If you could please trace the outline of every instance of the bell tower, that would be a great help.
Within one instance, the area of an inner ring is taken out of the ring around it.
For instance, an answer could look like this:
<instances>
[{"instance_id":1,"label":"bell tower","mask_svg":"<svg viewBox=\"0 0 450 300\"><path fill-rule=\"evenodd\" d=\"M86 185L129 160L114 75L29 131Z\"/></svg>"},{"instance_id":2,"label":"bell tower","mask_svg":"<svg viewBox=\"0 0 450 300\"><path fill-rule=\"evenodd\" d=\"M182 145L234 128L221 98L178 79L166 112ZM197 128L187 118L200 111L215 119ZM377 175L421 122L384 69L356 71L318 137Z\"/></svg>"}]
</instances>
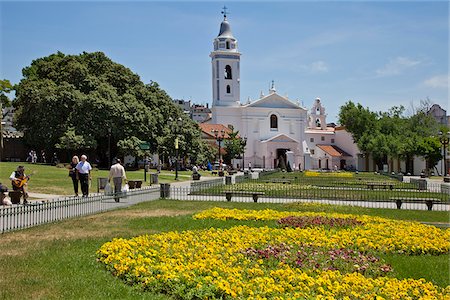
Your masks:
<instances>
[{"instance_id":1,"label":"bell tower","mask_svg":"<svg viewBox=\"0 0 450 300\"><path fill-rule=\"evenodd\" d=\"M212 103L212 107L238 107L240 104L240 54L237 47L237 41L232 34L230 25L227 19L226 6L222 13L224 18L220 26L220 30L218 35L213 42L214 49L210 54L212 66L212 95L213 99Z\"/></svg>"}]
</instances>

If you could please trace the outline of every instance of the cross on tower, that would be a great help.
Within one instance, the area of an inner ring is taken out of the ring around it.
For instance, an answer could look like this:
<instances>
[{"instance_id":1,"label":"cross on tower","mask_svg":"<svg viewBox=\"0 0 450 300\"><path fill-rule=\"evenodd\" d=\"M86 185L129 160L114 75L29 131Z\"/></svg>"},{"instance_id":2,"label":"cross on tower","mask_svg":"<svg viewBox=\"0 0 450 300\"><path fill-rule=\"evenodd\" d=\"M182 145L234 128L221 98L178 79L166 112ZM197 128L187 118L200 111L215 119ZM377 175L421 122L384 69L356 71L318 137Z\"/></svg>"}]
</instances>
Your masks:
<instances>
[{"instance_id":1,"label":"cross on tower","mask_svg":"<svg viewBox=\"0 0 450 300\"><path fill-rule=\"evenodd\" d=\"M224 16L225 19L228 13L229 14L227 11L228 8L225 6L221 9L223 9L221 12Z\"/></svg>"}]
</instances>

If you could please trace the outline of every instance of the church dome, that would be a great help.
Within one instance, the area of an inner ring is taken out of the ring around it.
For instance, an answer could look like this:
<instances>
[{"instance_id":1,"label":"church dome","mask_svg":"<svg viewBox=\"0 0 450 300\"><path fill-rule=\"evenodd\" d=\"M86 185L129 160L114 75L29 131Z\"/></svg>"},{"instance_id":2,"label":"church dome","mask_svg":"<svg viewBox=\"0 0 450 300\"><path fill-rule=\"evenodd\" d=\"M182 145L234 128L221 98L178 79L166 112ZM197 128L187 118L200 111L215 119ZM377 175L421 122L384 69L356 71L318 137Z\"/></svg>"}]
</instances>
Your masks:
<instances>
[{"instance_id":1,"label":"church dome","mask_svg":"<svg viewBox=\"0 0 450 300\"><path fill-rule=\"evenodd\" d=\"M218 37L219 38L229 38L234 39L233 35L232 34L230 25L226 18L227 17L225 17L220 26L220 31Z\"/></svg>"}]
</instances>

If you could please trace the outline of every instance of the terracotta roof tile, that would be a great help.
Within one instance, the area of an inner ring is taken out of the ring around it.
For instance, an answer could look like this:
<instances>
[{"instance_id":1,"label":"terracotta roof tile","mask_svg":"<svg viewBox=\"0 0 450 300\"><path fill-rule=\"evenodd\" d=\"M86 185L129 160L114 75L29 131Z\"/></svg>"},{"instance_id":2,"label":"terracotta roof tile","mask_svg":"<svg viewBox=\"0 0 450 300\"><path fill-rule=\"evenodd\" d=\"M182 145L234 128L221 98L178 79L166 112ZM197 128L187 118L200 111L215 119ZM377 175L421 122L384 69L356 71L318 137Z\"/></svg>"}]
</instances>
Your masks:
<instances>
[{"instance_id":1,"label":"terracotta roof tile","mask_svg":"<svg viewBox=\"0 0 450 300\"><path fill-rule=\"evenodd\" d=\"M222 124L211 124L201 123L199 124L198 124L202 131L204 133L212 137L215 137L213 133L212 134L212 130L222 131L222 129L225 133L225 134L224 138L227 139L229 138L229 133L233 132L232 131L231 129L226 126Z\"/></svg>"},{"instance_id":2,"label":"terracotta roof tile","mask_svg":"<svg viewBox=\"0 0 450 300\"><path fill-rule=\"evenodd\" d=\"M328 154L333 157L350 157L352 156L340 148L336 146L332 145L315 145L318 147Z\"/></svg>"}]
</instances>

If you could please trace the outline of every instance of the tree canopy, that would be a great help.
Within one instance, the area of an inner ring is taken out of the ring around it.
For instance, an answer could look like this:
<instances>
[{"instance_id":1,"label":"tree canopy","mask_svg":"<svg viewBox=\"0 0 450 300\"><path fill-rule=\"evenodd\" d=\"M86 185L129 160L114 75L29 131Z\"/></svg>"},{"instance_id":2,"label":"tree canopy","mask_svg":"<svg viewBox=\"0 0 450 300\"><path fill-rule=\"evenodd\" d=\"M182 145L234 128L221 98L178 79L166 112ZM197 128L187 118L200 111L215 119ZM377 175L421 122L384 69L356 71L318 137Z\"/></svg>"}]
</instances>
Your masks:
<instances>
[{"instance_id":1,"label":"tree canopy","mask_svg":"<svg viewBox=\"0 0 450 300\"><path fill-rule=\"evenodd\" d=\"M13 90L13 87L9 80L3 79L5 80L0 80L0 108L3 107L7 107L11 106L11 102L10 99L5 95ZM3 117L4 117L3 113L2 116Z\"/></svg>"},{"instance_id":2,"label":"tree canopy","mask_svg":"<svg viewBox=\"0 0 450 300\"><path fill-rule=\"evenodd\" d=\"M351 133L360 150L364 153L370 153L381 168L387 157L402 159L407 160L411 158L415 155L424 157L428 163L428 168L433 168L440 159L440 148L439 141L437 137L438 128L438 124L432 117L428 115L425 109L416 109L413 115L409 116L404 115L405 110L403 106L395 106L386 112L373 112L359 104L350 101L340 107L339 119L340 123Z\"/></svg>"},{"instance_id":3,"label":"tree canopy","mask_svg":"<svg viewBox=\"0 0 450 300\"><path fill-rule=\"evenodd\" d=\"M164 141L172 130L167 121L169 117L183 119L183 146L194 143L200 138L200 131L197 125L183 114L181 110L173 104L170 97L154 82L145 85L136 74L124 66L114 62L101 52L83 53L79 55L68 55L58 52L49 56L37 59L22 70L23 78L16 87L16 97L14 104L16 111L16 127L23 132L25 140L30 146L42 149L69 147L74 147L73 143L69 143L67 139L74 138L80 147L95 148L97 154L105 160L109 139L111 143L111 150L115 155L120 150L135 149L135 144L142 140L150 143L150 150L154 153L161 151L169 155L172 151L165 149ZM191 149L181 148L188 155Z\"/></svg>"}]
</instances>

